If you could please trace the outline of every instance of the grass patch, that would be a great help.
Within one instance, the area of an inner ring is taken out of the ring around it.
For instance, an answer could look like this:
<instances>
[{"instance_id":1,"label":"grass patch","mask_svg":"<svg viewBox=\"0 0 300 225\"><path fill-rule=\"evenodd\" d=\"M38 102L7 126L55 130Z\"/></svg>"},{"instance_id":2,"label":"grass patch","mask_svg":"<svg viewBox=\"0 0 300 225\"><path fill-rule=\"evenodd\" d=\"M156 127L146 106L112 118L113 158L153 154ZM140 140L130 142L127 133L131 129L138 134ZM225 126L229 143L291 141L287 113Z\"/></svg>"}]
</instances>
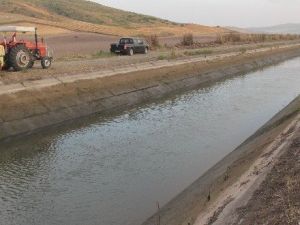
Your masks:
<instances>
[{"instance_id":1,"label":"grass patch","mask_svg":"<svg viewBox=\"0 0 300 225\"><path fill-rule=\"evenodd\" d=\"M184 56L185 55L181 52L176 51L176 49L172 49L172 50L165 54L162 54L157 57L157 60L171 60L179 58Z\"/></svg>"},{"instance_id":2,"label":"grass patch","mask_svg":"<svg viewBox=\"0 0 300 225\"><path fill-rule=\"evenodd\" d=\"M168 59L167 55L159 55L157 58L157 60L164 60Z\"/></svg>"},{"instance_id":3,"label":"grass patch","mask_svg":"<svg viewBox=\"0 0 300 225\"><path fill-rule=\"evenodd\" d=\"M240 47L240 51L243 55L244 54L247 52L247 48L242 47L241 49Z\"/></svg>"},{"instance_id":4,"label":"grass patch","mask_svg":"<svg viewBox=\"0 0 300 225\"><path fill-rule=\"evenodd\" d=\"M115 56L116 55L110 52L105 51L101 51L103 50L99 51L95 53L92 55L94 59L95 58L106 58Z\"/></svg>"},{"instance_id":5,"label":"grass patch","mask_svg":"<svg viewBox=\"0 0 300 225\"><path fill-rule=\"evenodd\" d=\"M209 55L213 53L213 50L209 49L202 49L204 50L189 51L185 51L184 54L186 56L190 56L205 55Z\"/></svg>"}]
</instances>

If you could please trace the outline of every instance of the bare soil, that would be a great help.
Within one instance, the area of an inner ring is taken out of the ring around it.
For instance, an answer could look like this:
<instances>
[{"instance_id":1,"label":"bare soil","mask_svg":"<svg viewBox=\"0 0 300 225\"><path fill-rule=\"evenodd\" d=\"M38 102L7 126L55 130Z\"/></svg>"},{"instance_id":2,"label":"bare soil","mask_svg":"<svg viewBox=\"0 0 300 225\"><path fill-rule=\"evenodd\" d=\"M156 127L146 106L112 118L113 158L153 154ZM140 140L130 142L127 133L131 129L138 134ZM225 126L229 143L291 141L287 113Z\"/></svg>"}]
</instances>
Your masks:
<instances>
[{"instance_id":1,"label":"bare soil","mask_svg":"<svg viewBox=\"0 0 300 225\"><path fill-rule=\"evenodd\" d=\"M46 39L48 44L54 52L56 58L93 54L99 51L109 51L111 42L112 44L118 41L120 37L116 36L96 34L91 33L79 32L69 32L69 33L52 36L50 36ZM160 37L159 41L162 46L174 47L180 43L183 37L177 36L171 36L169 37ZM206 43L214 41L216 37L212 35L204 35L202 36L198 36L194 37L194 41L200 43Z\"/></svg>"},{"instance_id":2,"label":"bare soil","mask_svg":"<svg viewBox=\"0 0 300 225\"><path fill-rule=\"evenodd\" d=\"M109 51L110 47L110 44L116 42L118 38L117 36L104 35L98 34L79 32L71 32L66 34L53 36L46 38L47 43L52 50L53 48L54 56L57 58L72 56L86 55L95 53L98 51Z\"/></svg>"}]
</instances>

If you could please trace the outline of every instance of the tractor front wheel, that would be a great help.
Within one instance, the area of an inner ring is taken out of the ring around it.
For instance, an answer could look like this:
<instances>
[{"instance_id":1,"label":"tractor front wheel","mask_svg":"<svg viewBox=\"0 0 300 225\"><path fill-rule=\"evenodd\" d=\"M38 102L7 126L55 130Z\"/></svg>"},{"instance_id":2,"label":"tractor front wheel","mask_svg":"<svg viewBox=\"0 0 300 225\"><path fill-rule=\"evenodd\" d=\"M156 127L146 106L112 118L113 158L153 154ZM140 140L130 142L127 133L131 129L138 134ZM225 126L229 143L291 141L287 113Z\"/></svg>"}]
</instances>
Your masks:
<instances>
[{"instance_id":1,"label":"tractor front wheel","mask_svg":"<svg viewBox=\"0 0 300 225\"><path fill-rule=\"evenodd\" d=\"M32 64L32 57L30 51L23 45L18 45L13 48L10 51L8 58L9 63L8 61L9 66L14 67L12 68L16 71L20 71L28 69Z\"/></svg>"},{"instance_id":2,"label":"tractor front wheel","mask_svg":"<svg viewBox=\"0 0 300 225\"><path fill-rule=\"evenodd\" d=\"M43 69L47 69L51 67L52 63L52 59L49 57L44 57L43 59L42 57L41 64Z\"/></svg>"}]
</instances>

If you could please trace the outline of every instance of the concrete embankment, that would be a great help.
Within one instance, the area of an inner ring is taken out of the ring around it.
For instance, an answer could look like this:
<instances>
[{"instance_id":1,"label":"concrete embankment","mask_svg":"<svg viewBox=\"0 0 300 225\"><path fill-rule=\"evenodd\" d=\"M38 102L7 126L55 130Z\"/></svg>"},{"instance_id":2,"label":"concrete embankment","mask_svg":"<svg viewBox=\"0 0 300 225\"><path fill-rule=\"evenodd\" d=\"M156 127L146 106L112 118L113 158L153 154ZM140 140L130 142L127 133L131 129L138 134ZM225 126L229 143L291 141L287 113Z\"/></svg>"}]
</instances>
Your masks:
<instances>
[{"instance_id":1,"label":"concrete embankment","mask_svg":"<svg viewBox=\"0 0 300 225\"><path fill-rule=\"evenodd\" d=\"M237 148L209 170L202 176L166 205L157 213L144 222L143 225L151 225L156 224L159 218L161 224L167 225L210 224L217 222L216 224L236 224L227 221L232 221L232 216L231 211L249 199L254 190L247 190L247 186L250 188L258 187L263 180L267 172L271 169L274 164L274 158L281 154L282 147L295 128L295 124L299 121L300 109L300 96L299 96L284 109L276 115L253 135ZM227 209L225 208L230 204L234 205ZM241 191L244 196L238 196ZM223 213L224 209L230 212Z\"/></svg>"},{"instance_id":2,"label":"concrete embankment","mask_svg":"<svg viewBox=\"0 0 300 225\"><path fill-rule=\"evenodd\" d=\"M194 88L234 76L245 73L287 60L300 55L300 45L295 45L282 48L275 48L264 50L253 51L245 54L237 53L224 55L219 57L195 59L165 63L166 62L157 63L153 66L128 68L123 71L116 71L115 73L101 74L94 73L92 74L83 74L76 76L36 81L7 86L3 85L0 86L0 140L6 140L11 137L30 133L42 128L96 113L105 113L128 108L140 103L153 100L175 92L182 91Z\"/></svg>"}]
</instances>

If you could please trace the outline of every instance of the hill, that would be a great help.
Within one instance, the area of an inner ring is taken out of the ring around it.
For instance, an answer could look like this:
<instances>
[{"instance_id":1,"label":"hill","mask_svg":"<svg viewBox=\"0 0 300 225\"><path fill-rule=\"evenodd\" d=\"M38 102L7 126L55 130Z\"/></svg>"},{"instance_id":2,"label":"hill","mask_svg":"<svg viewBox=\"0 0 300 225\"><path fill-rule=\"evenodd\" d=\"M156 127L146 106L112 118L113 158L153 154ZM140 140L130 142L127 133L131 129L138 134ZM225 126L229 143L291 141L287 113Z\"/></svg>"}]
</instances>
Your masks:
<instances>
[{"instance_id":1,"label":"hill","mask_svg":"<svg viewBox=\"0 0 300 225\"><path fill-rule=\"evenodd\" d=\"M249 33L253 33L253 32L245 28L236 27L232 26L227 26L226 28L231 31L232 31L240 33L247 33L245 34Z\"/></svg>"},{"instance_id":2,"label":"hill","mask_svg":"<svg viewBox=\"0 0 300 225\"><path fill-rule=\"evenodd\" d=\"M150 16L143 15L116 9L92 2L83 0L1 0L0 17L0 24L33 25L38 25L43 30L51 33L68 31L77 31L116 35L142 35L156 34L160 36L165 36L180 35L191 32L196 35L220 33L227 29L216 27L211 27L192 24L180 24Z\"/></svg>"},{"instance_id":3,"label":"hill","mask_svg":"<svg viewBox=\"0 0 300 225\"><path fill-rule=\"evenodd\" d=\"M274 26L266 27L264 27L248 28L246 29L252 32L263 33L267 33L284 34L300 34L300 24L292 23L288 24L283 24Z\"/></svg>"}]
</instances>

